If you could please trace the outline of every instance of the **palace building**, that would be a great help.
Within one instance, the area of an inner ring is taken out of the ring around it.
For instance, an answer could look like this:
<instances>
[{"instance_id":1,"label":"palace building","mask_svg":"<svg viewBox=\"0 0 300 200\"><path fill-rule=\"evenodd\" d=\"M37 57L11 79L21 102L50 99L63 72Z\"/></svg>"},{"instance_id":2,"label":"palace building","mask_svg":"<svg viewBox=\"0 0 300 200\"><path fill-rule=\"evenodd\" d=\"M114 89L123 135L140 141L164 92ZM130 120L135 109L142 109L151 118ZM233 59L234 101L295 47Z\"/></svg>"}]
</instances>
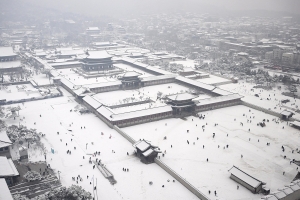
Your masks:
<instances>
[{"instance_id":1,"label":"palace building","mask_svg":"<svg viewBox=\"0 0 300 200\"><path fill-rule=\"evenodd\" d=\"M120 77L117 79L121 80L122 83L121 88L124 89L130 89L137 88L141 87L141 81L138 76L143 75L139 73L134 71L129 71L125 73Z\"/></svg>"},{"instance_id":2,"label":"palace building","mask_svg":"<svg viewBox=\"0 0 300 200\"><path fill-rule=\"evenodd\" d=\"M185 113L191 113L195 111L196 104L191 100L193 99L197 97L197 96L187 93L182 93L178 94L172 95L167 96L168 101L169 100L168 104L170 104L173 110L173 114L176 115L180 115Z\"/></svg>"},{"instance_id":3,"label":"palace building","mask_svg":"<svg viewBox=\"0 0 300 200\"><path fill-rule=\"evenodd\" d=\"M99 71L110 70L114 69L113 63L111 59L113 57L105 51L88 51L86 56L84 56L82 60L83 64L82 65L82 69L85 71Z\"/></svg>"}]
</instances>

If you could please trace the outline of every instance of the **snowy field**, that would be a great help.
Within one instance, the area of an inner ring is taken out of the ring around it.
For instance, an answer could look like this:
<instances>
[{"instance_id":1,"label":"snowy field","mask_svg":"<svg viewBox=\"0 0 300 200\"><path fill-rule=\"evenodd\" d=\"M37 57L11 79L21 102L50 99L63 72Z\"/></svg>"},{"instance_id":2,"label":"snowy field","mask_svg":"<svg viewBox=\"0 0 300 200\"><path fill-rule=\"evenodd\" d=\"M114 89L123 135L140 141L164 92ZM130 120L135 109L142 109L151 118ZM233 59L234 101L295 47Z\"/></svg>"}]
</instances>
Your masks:
<instances>
[{"instance_id":1,"label":"snowy field","mask_svg":"<svg viewBox=\"0 0 300 200\"><path fill-rule=\"evenodd\" d=\"M34 80L38 85L48 85L53 83L51 79L49 81L49 77L46 76L46 74L38 73L40 74L35 74L33 78L30 79Z\"/></svg>"},{"instance_id":2,"label":"snowy field","mask_svg":"<svg viewBox=\"0 0 300 200\"><path fill-rule=\"evenodd\" d=\"M116 63L118 64L114 64L114 66L124 70L127 71L133 71L137 72L141 74L141 76L139 76L140 78L145 77L153 76L155 75L146 72L137 68L131 66L127 64L121 63Z\"/></svg>"},{"instance_id":3,"label":"snowy field","mask_svg":"<svg viewBox=\"0 0 300 200\"><path fill-rule=\"evenodd\" d=\"M94 77L86 78L77 73L71 69L61 69L57 70L61 75L62 76L66 78L71 82L76 85L81 85L92 84L104 82L116 81L118 80L117 78L109 77L110 76L104 77Z\"/></svg>"},{"instance_id":4,"label":"snowy field","mask_svg":"<svg viewBox=\"0 0 300 200\"><path fill-rule=\"evenodd\" d=\"M12 100L29 99L33 97L39 97L43 96L39 93L39 91L34 88L31 84L22 84L20 85L16 85L0 86L0 99L5 99L8 101ZM31 92L26 92L26 90L31 90Z\"/></svg>"},{"instance_id":5,"label":"snowy field","mask_svg":"<svg viewBox=\"0 0 300 200\"><path fill-rule=\"evenodd\" d=\"M21 109L20 114L20 120L7 119L5 120L8 125L21 123L29 128L35 128L46 135L42 140L48 152L47 157L47 161L56 173L60 171L60 178L63 186L69 186L72 184L77 184L89 191L100 199L198 199L177 181L173 182L173 178L155 164L146 165L140 162L139 159L132 155L134 150L131 144L118 133L106 125L93 114L89 114L81 115L76 112L69 112L78 105L70 94L63 90L64 96L58 98L20 104ZM90 156L92 160L100 159L113 174L118 184L111 185L108 180L103 177L103 175L88 162ZM44 156L38 152L30 157L30 161L44 161ZM72 181L72 177L77 177L79 174L84 180L77 182ZM97 151L102 153L96 157L91 155ZM93 192L93 179L95 186L97 184L97 190ZM121 168L128 168L130 172L124 172ZM55 149L55 154L50 153L51 148ZM68 149L71 150L71 155L66 153ZM154 185L148 185L151 180Z\"/></svg>"},{"instance_id":6,"label":"snowy field","mask_svg":"<svg viewBox=\"0 0 300 200\"><path fill-rule=\"evenodd\" d=\"M229 178L231 174L227 171L234 165L238 167L261 181L266 182L272 192L291 182L297 173L296 165L290 163L290 159L300 159L300 154L291 152L300 146L300 135L298 130L288 126L285 122L279 122L278 124L273 121L274 117L255 110L249 110L249 108L244 106L236 106L200 113L205 115L205 119L201 119L193 117L188 117L187 120L177 119L170 119L124 128L123 130L136 140L141 139L146 139L159 146L166 153L164 157L159 158L187 180L202 192L212 199L242 199L258 199L263 195L259 194L255 195L241 185L237 191L237 183ZM257 122L262 122L263 119L269 119L264 128L257 126ZM208 194L209 189L211 191L217 191L217 197L212 194ZM281 146L285 146L285 152L282 152ZM217 134L213 139L213 133ZM204 131L201 127L205 125ZM163 140L166 135L167 139ZM243 122L243 126L239 123ZM286 160L283 156L287 156Z\"/></svg>"},{"instance_id":7,"label":"snowy field","mask_svg":"<svg viewBox=\"0 0 300 200\"><path fill-rule=\"evenodd\" d=\"M285 109L291 110L295 110L299 109L300 104L299 102L300 100L292 98L293 97L284 96L280 93L284 92L288 92L288 90L282 84L278 84L278 86L282 86L280 90L275 87L271 90L266 90L259 88L252 88L257 84L244 82L240 82L237 84L228 84L220 86L221 89L225 89L225 90L240 94L244 96L243 100L261 107L275 111L280 113L281 112ZM285 100L286 99L290 100L290 102L284 104L280 102L282 101L280 100ZM295 113L294 117L300 119L300 114L296 113ZM260 97L253 96L256 94L260 95L258 96ZM253 91L250 90L253 89Z\"/></svg>"},{"instance_id":8,"label":"snowy field","mask_svg":"<svg viewBox=\"0 0 300 200\"><path fill-rule=\"evenodd\" d=\"M137 110L145 109L145 108L161 106L166 105L163 101L157 99L157 93L160 92L162 93L162 96L186 92L190 89L186 87L175 83L170 83L166 84L156 85L144 87L136 90L124 90L114 91L103 93L99 93L94 96L102 103L106 105L111 106L127 103L142 101L147 100L145 99L149 98L153 101L150 103L146 103L139 105L125 107L121 108L113 109L115 113L123 112L127 112ZM199 99L209 98L211 96L204 94L200 94Z\"/></svg>"}]
</instances>

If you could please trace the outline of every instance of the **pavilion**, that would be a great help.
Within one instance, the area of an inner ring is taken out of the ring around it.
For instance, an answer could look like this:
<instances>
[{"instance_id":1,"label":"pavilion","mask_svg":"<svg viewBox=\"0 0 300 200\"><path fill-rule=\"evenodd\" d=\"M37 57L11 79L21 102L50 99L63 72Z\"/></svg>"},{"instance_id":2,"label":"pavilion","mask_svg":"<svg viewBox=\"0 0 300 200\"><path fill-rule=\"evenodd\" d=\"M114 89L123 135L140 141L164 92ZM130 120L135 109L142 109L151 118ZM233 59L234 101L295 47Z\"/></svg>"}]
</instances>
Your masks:
<instances>
[{"instance_id":1,"label":"pavilion","mask_svg":"<svg viewBox=\"0 0 300 200\"><path fill-rule=\"evenodd\" d=\"M137 72L133 71L128 71L118 78L120 80L121 80L122 85L121 86L122 89L130 89L137 88L141 87L141 81L138 76L142 75L141 74Z\"/></svg>"},{"instance_id":2,"label":"pavilion","mask_svg":"<svg viewBox=\"0 0 300 200\"><path fill-rule=\"evenodd\" d=\"M196 104L192 100L197 97L197 96L187 93L182 93L178 94L172 95L167 96L168 101L169 99L168 105L169 103L172 107L174 116L175 115L180 115L185 113L189 113L189 114L195 111Z\"/></svg>"},{"instance_id":3,"label":"pavilion","mask_svg":"<svg viewBox=\"0 0 300 200\"><path fill-rule=\"evenodd\" d=\"M84 57L83 55L82 63L83 61L82 69L85 71L99 71L110 70L114 69L113 63L111 59L114 56L112 56L105 51L88 51Z\"/></svg>"},{"instance_id":4,"label":"pavilion","mask_svg":"<svg viewBox=\"0 0 300 200\"><path fill-rule=\"evenodd\" d=\"M140 161L146 164L153 163L154 163L154 159L157 157L158 153L161 153L161 151L159 151L158 147L151 145L150 142L147 141L143 139L142 141L141 139L132 145L136 148L136 155L142 160Z\"/></svg>"}]
</instances>

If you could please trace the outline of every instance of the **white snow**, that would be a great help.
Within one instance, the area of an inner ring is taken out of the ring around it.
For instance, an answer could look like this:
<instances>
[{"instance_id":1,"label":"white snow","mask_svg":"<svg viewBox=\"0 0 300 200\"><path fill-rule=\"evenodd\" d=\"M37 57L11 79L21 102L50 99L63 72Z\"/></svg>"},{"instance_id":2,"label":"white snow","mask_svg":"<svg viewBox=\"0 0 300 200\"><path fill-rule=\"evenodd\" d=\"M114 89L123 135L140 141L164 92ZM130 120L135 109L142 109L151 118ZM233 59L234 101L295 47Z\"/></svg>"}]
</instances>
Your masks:
<instances>
[{"instance_id":1,"label":"white snow","mask_svg":"<svg viewBox=\"0 0 300 200\"><path fill-rule=\"evenodd\" d=\"M70 112L77 104L69 93L62 89L64 93L63 97L32 102L28 102L21 106L20 116L26 118L23 121L10 119L6 119L6 123L18 125L20 123L30 128L35 128L47 135L42 140L47 150L47 162L55 171L58 177L58 171L60 171L60 178L63 186L69 186L77 182L72 181L72 177L80 176L84 179L77 184L92 193L97 192L99 199L197 199L195 195L188 191L186 188L176 181L174 183L172 177L155 164L145 165L138 158L133 155L134 149L131 144L118 133L115 130L111 129L93 114L85 114L81 115L77 112ZM118 184L111 185L97 169L93 169L92 165L88 161L90 157L94 160L97 158L112 172ZM44 156L42 152L37 152L33 153L30 149L30 161L44 161ZM96 151L101 151L100 156L94 157L92 154ZM124 172L121 168L128 168L130 172ZM97 182L97 190L93 191L93 183L95 186ZM55 154L51 154L50 149L55 149ZM67 150L71 150L71 155L67 154ZM154 185L148 185L151 180ZM113 149L115 153L111 153ZM129 157L126 153L129 152Z\"/></svg>"},{"instance_id":2,"label":"white snow","mask_svg":"<svg viewBox=\"0 0 300 200\"><path fill-rule=\"evenodd\" d=\"M300 154L291 152L300 146L300 138L299 131L289 126L284 121L277 124L273 121L273 116L254 110L244 106L234 106L225 108L199 113L206 116L204 120L193 117L188 117L187 121L180 119L169 119L123 128L124 131L136 140L142 138L161 148L162 152L166 151L165 157L159 157L163 161L201 191L212 199L220 197L227 199L239 199L243 197L254 199L259 199L263 194L255 195L245 188L241 187L237 190L237 183L229 178L231 174L227 171L234 165L245 171L261 181L266 182L271 191L275 191L284 185L290 183L297 174L296 165L290 164L290 160L294 158L300 160ZM264 128L256 125L264 119L269 119ZM208 190L217 191L218 197L212 195L208 195ZM282 152L281 146L285 146L285 152ZM217 135L213 139L213 133ZM202 126L206 127L203 132ZM239 125L242 121L243 126ZM163 140L166 135L167 139ZM214 123L218 123L217 127ZM229 145L227 149L225 145ZM287 156L286 160L283 156Z\"/></svg>"}]
</instances>

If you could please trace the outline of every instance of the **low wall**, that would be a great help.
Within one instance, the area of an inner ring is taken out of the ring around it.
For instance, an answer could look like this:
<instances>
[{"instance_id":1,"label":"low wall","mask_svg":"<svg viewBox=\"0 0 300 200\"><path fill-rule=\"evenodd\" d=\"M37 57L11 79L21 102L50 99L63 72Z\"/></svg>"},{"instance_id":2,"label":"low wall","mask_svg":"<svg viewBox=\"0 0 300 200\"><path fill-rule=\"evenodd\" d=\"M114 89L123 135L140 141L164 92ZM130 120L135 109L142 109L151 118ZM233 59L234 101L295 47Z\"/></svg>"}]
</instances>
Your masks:
<instances>
[{"instance_id":1,"label":"low wall","mask_svg":"<svg viewBox=\"0 0 300 200\"><path fill-rule=\"evenodd\" d=\"M281 118L281 114L277 112L261 107L244 101L242 101L242 105L252 108L256 110L258 110L274 116L277 117Z\"/></svg>"},{"instance_id":2,"label":"low wall","mask_svg":"<svg viewBox=\"0 0 300 200\"><path fill-rule=\"evenodd\" d=\"M204 200L208 200L209 198L207 197L196 188L187 181L173 170L160 160L156 158L155 159L155 163L157 164L168 173L178 181L190 191L198 197L199 199Z\"/></svg>"},{"instance_id":3,"label":"low wall","mask_svg":"<svg viewBox=\"0 0 300 200\"><path fill-rule=\"evenodd\" d=\"M112 109L124 107L136 105L148 103L152 103L153 101L151 99L147 99L149 100L146 100L134 102L122 104L110 106L107 106Z\"/></svg>"},{"instance_id":4,"label":"low wall","mask_svg":"<svg viewBox=\"0 0 300 200\"><path fill-rule=\"evenodd\" d=\"M29 84L32 82L28 81L21 81L19 82L15 82L1 83L0 85L6 86L7 85L18 85L25 84Z\"/></svg>"},{"instance_id":5,"label":"low wall","mask_svg":"<svg viewBox=\"0 0 300 200\"><path fill-rule=\"evenodd\" d=\"M59 97L63 95L61 93L60 95L48 96L39 97L35 97L28 99L13 100L4 102L5 103L0 103L0 105L7 105L19 103L31 102L32 101L42 100L46 99Z\"/></svg>"},{"instance_id":6,"label":"low wall","mask_svg":"<svg viewBox=\"0 0 300 200\"><path fill-rule=\"evenodd\" d=\"M211 110L218 109L222 108L229 107L242 104L242 101L240 100L232 102L225 102L221 104L222 103L217 104L209 105L211 106L202 107L201 105L197 107L196 106L196 110L195 108L196 112L201 112Z\"/></svg>"},{"instance_id":7,"label":"low wall","mask_svg":"<svg viewBox=\"0 0 300 200\"><path fill-rule=\"evenodd\" d=\"M118 126L114 125L113 128L119 133L132 144L134 144L136 141L131 137L120 129Z\"/></svg>"},{"instance_id":8,"label":"low wall","mask_svg":"<svg viewBox=\"0 0 300 200\"><path fill-rule=\"evenodd\" d=\"M210 85L217 86L228 84L233 83L231 80L229 81L225 81L213 84Z\"/></svg>"}]
</instances>

